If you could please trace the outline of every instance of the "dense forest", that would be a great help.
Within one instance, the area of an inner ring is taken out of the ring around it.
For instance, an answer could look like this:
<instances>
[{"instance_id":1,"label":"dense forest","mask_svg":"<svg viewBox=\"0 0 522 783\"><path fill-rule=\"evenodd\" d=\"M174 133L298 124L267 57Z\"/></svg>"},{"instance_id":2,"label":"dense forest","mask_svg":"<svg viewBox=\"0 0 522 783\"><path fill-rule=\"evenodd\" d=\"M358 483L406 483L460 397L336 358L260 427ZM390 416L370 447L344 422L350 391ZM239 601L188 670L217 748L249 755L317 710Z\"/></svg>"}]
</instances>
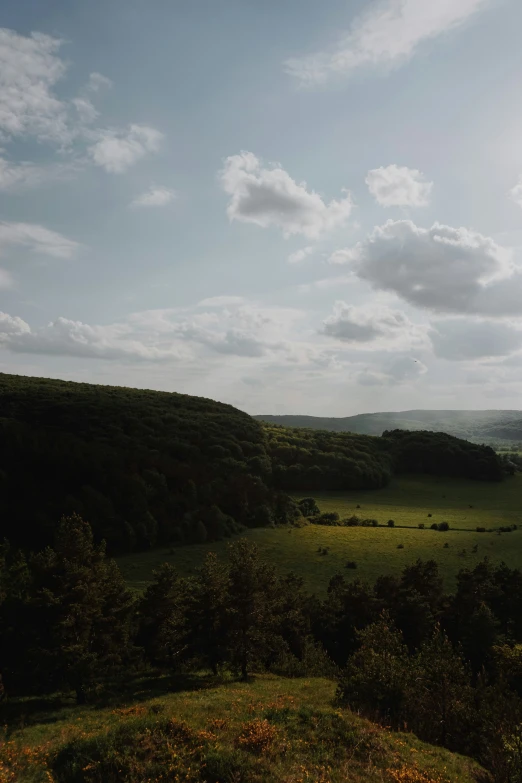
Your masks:
<instances>
[{"instance_id":1,"label":"dense forest","mask_svg":"<svg viewBox=\"0 0 522 783\"><path fill-rule=\"evenodd\" d=\"M405 568L400 577L383 576L373 585L334 576L323 601L307 593L296 575L279 576L273 565L261 559L254 545L241 538L230 545L226 561L210 553L198 573L184 579L169 565L161 566L143 596L130 594L115 563L107 558L104 547L94 542L90 526L76 515L58 523L53 546L29 556L5 545L0 552L0 661L5 699L4 721L14 727L25 697L59 693L74 694L78 703L99 703L136 677L161 678L201 671L245 680L254 672L270 672L289 677L321 675L337 680L337 702L385 726L412 731L421 739L473 757L491 772L494 783L518 783L522 776L522 573L484 560L472 570L460 570L454 595L445 594L435 561L419 561ZM72 744L52 762L58 780L91 783L140 780L128 741L114 767L114 747L89 741L89 736ZM410 776L393 779L433 783L431 778ZM217 774L205 781L237 779Z\"/></svg>"},{"instance_id":2,"label":"dense forest","mask_svg":"<svg viewBox=\"0 0 522 783\"><path fill-rule=\"evenodd\" d=\"M304 490L377 488L386 484L394 472L415 471L496 481L502 477L501 463L493 451L440 433L390 431L379 437L293 429L265 425L229 405L187 395L5 375L0 375L0 504L1 536L27 549L37 549L52 541L57 520L63 515L77 513L90 522L97 542L104 538L110 553L139 550L166 543L179 544L218 540L240 532L241 528L288 523L300 516L300 508L286 493Z\"/></svg>"}]
</instances>

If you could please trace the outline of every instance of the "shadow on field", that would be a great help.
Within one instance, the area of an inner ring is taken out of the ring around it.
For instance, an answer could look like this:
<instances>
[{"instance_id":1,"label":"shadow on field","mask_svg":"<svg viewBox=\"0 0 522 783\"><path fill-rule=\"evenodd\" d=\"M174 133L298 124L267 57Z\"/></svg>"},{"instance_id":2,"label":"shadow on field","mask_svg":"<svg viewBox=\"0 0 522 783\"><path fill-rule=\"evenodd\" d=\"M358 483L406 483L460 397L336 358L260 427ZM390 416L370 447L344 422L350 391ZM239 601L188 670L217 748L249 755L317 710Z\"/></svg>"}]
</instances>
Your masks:
<instances>
[{"instance_id":1,"label":"shadow on field","mask_svg":"<svg viewBox=\"0 0 522 783\"><path fill-rule=\"evenodd\" d=\"M8 697L1 705L0 720L5 730L4 736L8 738L13 732L22 730L26 727L42 724L50 724L68 720L76 710L89 710L96 711L100 709L127 707L171 693L205 690L231 681L213 675L175 674L158 677L151 674L122 682L115 682L108 685L102 694L97 694L93 701L79 708L73 695L55 694L39 697Z\"/></svg>"}]
</instances>

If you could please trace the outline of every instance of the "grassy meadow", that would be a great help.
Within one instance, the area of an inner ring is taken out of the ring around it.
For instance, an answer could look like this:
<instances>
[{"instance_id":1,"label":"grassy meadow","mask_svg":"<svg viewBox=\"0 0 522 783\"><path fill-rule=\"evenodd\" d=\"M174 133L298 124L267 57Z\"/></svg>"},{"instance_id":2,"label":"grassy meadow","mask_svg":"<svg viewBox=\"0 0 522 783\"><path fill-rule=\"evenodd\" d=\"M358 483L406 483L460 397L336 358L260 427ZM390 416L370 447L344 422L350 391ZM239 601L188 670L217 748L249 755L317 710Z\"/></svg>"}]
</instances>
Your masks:
<instances>
[{"instance_id":1,"label":"grassy meadow","mask_svg":"<svg viewBox=\"0 0 522 783\"><path fill-rule=\"evenodd\" d=\"M258 675L248 683L220 682L201 676L175 693L165 693L175 685L164 678L162 695L153 695L145 682L139 691L104 707L47 706L42 701L12 704L12 708L26 709L25 717L20 714L20 728L13 728L0 746L0 780L15 783L130 783L138 781L175 781L187 783L211 783L240 780L249 783L343 783L470 783L477 779L478 766L470 760L418 741L413 735L393 733L367 722L348 710L334 708L335 682L324 679L282 679L272 675Z\"/></svg>"},{"instance_id":2,"label":"grassy meadow","mask_svg":"<svg viewBox=\"0 0 522 783\"><path fill-rule=\"evenodd\" d=\"M261 529L247 530L244 536L257 543L261 552L283 572L293 571L304 578L307 589L319 593L324 592L332 575L342 573L348 578L362 578L372 582L381 574L396 574L418 558L437 560L447 589L452 590L457 572L464 567L471 567L486 556L495 561L504 561L511 567L522 567L522 474L518 474L501 483L480 482L424 476L397 477L384 489L349 492L314 493L322 512L337 511L342 518L354 514L362 518L374 518L383 526L390 518L395 521L395 528L330 527L311 525L303 528ZM164 562L171 562L186 576L200 565L209 550L225 555L227 542L157 550L120 557L117 561L130 586L137 590L143 590L151 578L153 570ZM519 523L520 529L509 534L477 533L475 527L493 528ZM447 533L429 530L430 523L447 521L451 528ZM345 569L348 559L357 562L357 569ZM328 548L328 554L319 554L319 548ZM419 523L425 523L425 530L417 528Z\"/></svg>"}]
</instances>

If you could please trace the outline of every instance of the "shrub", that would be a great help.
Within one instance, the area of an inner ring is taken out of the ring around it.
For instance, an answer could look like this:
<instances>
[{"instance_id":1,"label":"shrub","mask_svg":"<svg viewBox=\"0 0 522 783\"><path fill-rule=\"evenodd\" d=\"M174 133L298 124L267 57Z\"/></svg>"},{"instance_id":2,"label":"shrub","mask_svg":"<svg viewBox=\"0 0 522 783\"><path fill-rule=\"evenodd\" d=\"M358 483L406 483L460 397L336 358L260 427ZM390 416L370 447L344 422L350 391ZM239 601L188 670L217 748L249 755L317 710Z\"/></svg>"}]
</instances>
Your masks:
<instances>
[{"instance_id":1,"label":"shrub","mask_svg":"<svg viewBox=\"0 0 522 783\"><path fill-rule=\"evenodd\" d=\"M345 564L345 568L350 569L356 569L357 567L357 563L354 561L347 561Z\"/></svg>"},{"instance_id":2,"label":"shrub","mask_svg":"<svg viewBox=\"0 0 522 783\"><path fill-rule=\"evenodd\" d=\"M425 529L425 524L423 523L419 523L418 526L419 529Z\"/></svg>"},{"instance_id":3,"label":"shrub","mask_svg":"<svg viewBox=\"0 0 522 783\"><path fill-rule=\"evenodd\" d=\"M437 525L437 530L443 532L448 531L450 528L449 523L445 522L442 522Z\"/></svg>"},{"instance_id":4,"label":"shrub","mask_svg":"<svg viewBox=\"0 0 522 783\"><path fill-rule=\"evenodd\" d=\"M391 528L395 526L395 521L393 519L389 519L387 523L388 527L392 527Z\"/></svg>"},{"instance_id":5,"label":"shrub","mask_svg":"<svg viewBox=\"0 0 522 783\"><path fill-rule=\"evenodd\" d=\"M438 528L437 523L433 523L430 527L430 529L435 530L439 529Z\"/></svg>"},{"instance_id":6,"label":"shrub","mask_svg":"<svg viewBox=\"0 0 522 783\"><path fill-rule=\"evenodd\" d=\"M476 527L476 532L478 533L482 533L486 532L486 528L484 527Z\"/></svg>"},{"instance_id":7,"label":"shrub","mask_svg":"<svg viewBox=\"0 0 522 783\"><path fill-rule=\"evenodd\" d=\"M241 732L237 739L237 745L242 749L257 754L266 754L273 746L278 736L276 727L270 724L268 720L256 719L243 724Z\"/></svg>"},{"instance_id":8,"label":"shrub","mask_svg":"<svg viewBox=\"0 0 522 783\"><path fill-rule=\"evenodd\" d=\"M312 497L307 497L298 501L298 505L304 517L318 516L321 512L314 498Z\"/></svg>"},{"instance_id":9,"label":"shrub","mask_svg":"<svg viewBox=\"0 0 522 783\"><path fill-rule=\"evenodd\" d=\"M360 524L364 527L377 527L378 525L378 521L374 519L363 519Z\"/></svg>"},{"instance_id":10,"label":"shrub","mask_svg":"<svg viewBox=\"0 0 522 783\"><path fill-rule=\"evenodd\" d=\"M449 548L449 543L447 542L445 542L443 548Z\"/></svg>"},{"instance_id":11,"label":"shrub","mask_svg":"<svg viewBox=\"0 0 522 783\"><path fill-rule=\"evenodd\" d=\"M360 509L361 507L358 503L356 506L356 509Z\"/></svg>"},{"instance_id":12,"label":"shrub","mask_svg":"<svg viewBox=\"0 0 522 783\"><path fill-rule=\"evenodd\" d=\"M400 543L402 544L398 544L397 547L399 549L404 549L404 544Z\"/></svg>"},{"instance_id":13,"label":"shrub","mask_svg":"<svg viewBox=\"0 0 522 783\"><path fill-rule=\"evenodd\" d=\"M356 515L352 515L352 516L343 520L342 523L345 526L357 526L360 524L360 520Z\"/></svg>"},{"instance_id":14,"label":"shrub","mask_svg":"<svg viewBox=\"0 0 522 783\"><path fill-rule=\"evenodd\" d=\"M427 516L430 518L432 517L432 514L430 513L429 512Z\"/></svg>"}]
</instances>

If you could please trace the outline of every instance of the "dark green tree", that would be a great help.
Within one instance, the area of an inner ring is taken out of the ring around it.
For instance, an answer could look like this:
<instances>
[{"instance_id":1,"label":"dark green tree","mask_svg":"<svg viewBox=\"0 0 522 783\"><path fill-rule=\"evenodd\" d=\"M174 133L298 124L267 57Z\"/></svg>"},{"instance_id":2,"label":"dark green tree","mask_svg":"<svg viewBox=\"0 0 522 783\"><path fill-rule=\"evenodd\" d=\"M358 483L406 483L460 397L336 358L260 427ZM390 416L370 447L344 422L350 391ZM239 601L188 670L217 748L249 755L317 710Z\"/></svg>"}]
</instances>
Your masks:
<instances>
[{"instance_id":1,"label":"dark green tree","mask_svg":"<svg viewBox=\"0 0 522 783\"><path fill-rule=\"evenodd\" d=\"M229 591L230 585L229 565L219 560L215 553L208 553L203 565L192 584L192 589L188 602L188 621L190 645L192 653L200 664L209 667L215 675L229 659L229 639L230 623L229 619L230 603L234 600Z\"/></svg>"},{"instance_id":2,"label":"dark green tree","mask_svg":"<svg viewBox=\"0 0 522 783\"><path fill-rule=\"evenodd\" d=\"M34 626L28 657L35 670L41 674L45 685L52 687L69 688L75 691L78 703L85 703L90 688L120 670L132 660L134 650L131 638L131 620L134 609L134 599L126 587L122 575L114 562L106 557L104 543L95 546L90 526L76 515L62 519L58 526L54 548L48 548L31 559L30 566L32 580L30 602Z\"/></svg>"},{"instance_id":3,"label":"dark green tree","mask_svg":"<svg viewBox=\"0 0 522 783\"><path fill-rule=\"evenodd\" d=\"M165 563L154 571L153 580L148 586L138 605L139 626L136 642L144 650L148 660L155 664L167 665L174 669L184 657L187 650L186 612L187 604L191 591L187 583L170 564Z\"/></svg>"}]
</instances>

